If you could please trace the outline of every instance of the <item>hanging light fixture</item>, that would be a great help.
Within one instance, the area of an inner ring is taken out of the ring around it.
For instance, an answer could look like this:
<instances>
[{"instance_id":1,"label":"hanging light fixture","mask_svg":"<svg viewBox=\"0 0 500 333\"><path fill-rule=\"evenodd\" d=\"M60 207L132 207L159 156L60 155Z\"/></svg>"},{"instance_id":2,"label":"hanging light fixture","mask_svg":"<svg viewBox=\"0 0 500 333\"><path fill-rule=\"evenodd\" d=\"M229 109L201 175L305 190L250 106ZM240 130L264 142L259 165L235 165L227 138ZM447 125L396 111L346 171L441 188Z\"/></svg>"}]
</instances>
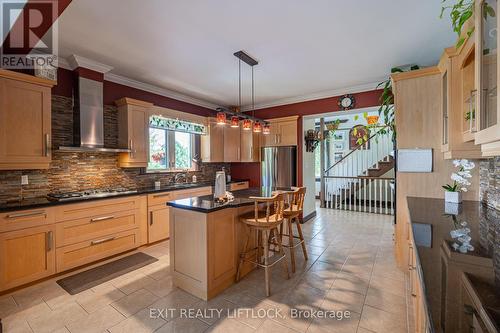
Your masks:
<instances>
[{"instance_id":1,"label":"hanging light fixture","mask_svg":"<svg viewBox=\"0 0 500 333\"><path fill-rule=\"evenodd\" d=\"M267 122L266 124L264 124L262 131L263 134L265 135L269 135L270 133L270 126Z\"/></svg>"},{"instance_id":2,"label":"hanging light fixture","mask_svg":"<svg viewBox=\"0 0 500 333\"><path fill-rule=\"evenodd\" d=\"M252 129L256 133L264 132L264 134L270 134L270 129L269 124L263 120L255 117L255 103L254 80L254 66L258 64L258 62L243 51L238 51L233 54L239 59L238 68L238 107L235 107L230 110L221 107L217 109L216 120L217 124L224 125L228 124L232 127L236 128L240 126L240 119L242 119L242 129L246 131L251 131ZM241 62L242 60L252 68L252 116L244 113L240 113L242 98L241 92L242 87L241 74ZM227 121L229 116L229 122Z\"/></svg>"},{"instance_id":3,"label":"hanging light fixture","mask_svg":"<svg viewBox=\"0 0 500 333\"><path fill-rule=\"evenodd\" d=\"M244 119L242 125L243 130L252 130L252 121L249 119Z\"/></svg>"},{"instance_id":4,"label":"hanging light fixture","mask_svg":"<svg viewBox=\"0 0 500 333\"><path fill-rule=\"evenodd\" d=\"M258 121L257 120L254 124L253 129L254 133L258 133L262 132L262 124Z\"/></svg>"},{"instance_id":5,"label":"hanging light fixture","mask_svg":"<svg viewBox=\"0 0 500 333\"><path fill-rule=\"evenodd\" d=\"M216 123L219 125L225 125L226 123L226 114L223 112L218 112L216 116Z\"/></svg>"},{"instance_id":6,"label":"hanging light fixture","mask_svg":"<svg viewBox=\"0 0 500 333\"><path fill-rule=\"evenodd\" d=\"M230 126L234 128L240 127L239 126L239 117L237 116L233 116L231 117Z\"/></svg>"}]
</instances>

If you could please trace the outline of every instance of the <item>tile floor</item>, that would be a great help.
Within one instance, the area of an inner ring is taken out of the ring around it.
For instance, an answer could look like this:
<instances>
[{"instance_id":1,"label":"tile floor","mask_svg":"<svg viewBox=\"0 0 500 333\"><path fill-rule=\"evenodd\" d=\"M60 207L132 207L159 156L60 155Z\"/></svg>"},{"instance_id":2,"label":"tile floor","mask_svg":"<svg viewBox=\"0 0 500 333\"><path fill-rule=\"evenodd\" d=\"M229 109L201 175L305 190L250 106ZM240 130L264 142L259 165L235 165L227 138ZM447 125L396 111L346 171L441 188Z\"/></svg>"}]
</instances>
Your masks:
<instances>
[{"instance_id":1,"label":"tile floor","mask_svg":"<svg viewBox=\"0 0 500 333\"><path fill-rule=\"evenodd\" d=\"M280 265L275 266L272 274L271 297L265 297L263 272L258 269L214 299L206 303L173 286L169 270L169 250L166 242L148 248L143 251L157 257L159 261L71 297L52 280L0 297L0 315L6 332L73 332L128 332L132 333L151 332L327 332L408 332L405 275L397 269L393 253L393 229L391 216L332 210L318 209L318 217L302 226L307 239L310 258L306 263L299 252L297 271L289 280L285 279ZM310 318L306 315L314 310L349 311L349 318ZM159 314L156 309L191 308L197 318L189 319L177 312ZM292 318L292 308L305 314L299 318ZM219 309L221 316L211 316L210 309Z\"/></svg>"}]
</instances>

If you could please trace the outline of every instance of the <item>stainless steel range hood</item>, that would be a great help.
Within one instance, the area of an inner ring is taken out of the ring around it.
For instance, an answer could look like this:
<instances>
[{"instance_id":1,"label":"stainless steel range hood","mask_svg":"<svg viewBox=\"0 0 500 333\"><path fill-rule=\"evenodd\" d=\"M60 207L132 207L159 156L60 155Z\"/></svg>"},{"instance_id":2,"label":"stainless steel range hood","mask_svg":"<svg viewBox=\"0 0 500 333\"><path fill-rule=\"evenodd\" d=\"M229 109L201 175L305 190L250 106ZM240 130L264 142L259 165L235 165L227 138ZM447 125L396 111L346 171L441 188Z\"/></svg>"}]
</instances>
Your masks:
<instances>
[{"instance_id":1,"label":"stainless steel range hood","mask_svg":"<svg viewBox=\"0 0 500 333\"><path fill-rule=\"evenodd\" d=\"M82 77L78 77L75 92L75 101L73 111L73 146L63 146L59 147L59 151L74 152L96 152L111 153L130 152L130 149L112 148L104 147L104 124L103 101L103 83L98 81L93 80Z\"/></svg>"}]
</instances>

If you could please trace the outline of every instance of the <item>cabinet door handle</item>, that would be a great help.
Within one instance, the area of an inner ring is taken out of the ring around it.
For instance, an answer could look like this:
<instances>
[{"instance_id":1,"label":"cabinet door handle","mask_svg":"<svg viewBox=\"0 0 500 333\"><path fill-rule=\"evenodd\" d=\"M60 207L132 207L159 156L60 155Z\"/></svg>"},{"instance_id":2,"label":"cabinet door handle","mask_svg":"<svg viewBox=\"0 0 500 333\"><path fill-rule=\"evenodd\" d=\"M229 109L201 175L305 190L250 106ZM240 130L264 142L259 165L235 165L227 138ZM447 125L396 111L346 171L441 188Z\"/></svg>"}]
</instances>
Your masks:
<instances>
[{"instance_id":1,"label":"cabinet door handle","mask_svg":"<svg viewBox=\"0 0 500 333\"><path fill-rule=\"evenodd\" d=\"M237 151L237 159L238 161L241 159L240 152L241 154L240 149L238 146Z\"/></svg>"},{"instance_id":2,"label":"cabinet door handle","mask_svg":"<svg viewBox=\"0 0 500 333\"><path fill-rule=\"evenodd\" d=\"M20 213L10 214L5 217L8 219L13 219L27 217L42 216L46 216L46 212L44 211L34 211L30 212L26 212Z\"/></svg>"},{"instance_id":3,"label":"cabinet door handle","mask_svg":"<svg viewBox=\"0 0 500 333\"><path fill-rule=\"evenodd\" d=\"M133 143L133 139L130 139L129 148L130 146L130 158L134 158L135 156L134 146Z\"/></svg>"},{"instance_id":4,"label":"cabinet door handle","mask_svg":"<svg viewBox=\"0 0 500 333\"><path fill-rule=\"evenodd\" d=\"M53 238L53 233L52 231L48 231L46 234L46 251L49 252L52 250Z\"/></svg>"},{"instance_id":5,"label":"cabinet door handle","mask_svg":"<svg viewBox=\"0 0 500 333\"><path fill-rule=\"evenodd\" d=\"M170 195L170 193L165 193L167 194L163 194L153 195L153 199L154 198L169 197Z\"/></svg>"},{"instance_id":6,"label":"cabinet door handle","mask_svg":"<svg viewBox=\"0 0 500 333\"><path fill-rule=\"evenodd\" d=\"M150 213L150 223L149 223L151 227L153 224L153 217L154 215L152 211Z\"/></svg>"},{"instance_id":7,"label":"cabinet door handle","mask_svg":"<svg viewBox=\"0 0 500 333\"><path fill-rule=\"evenodd\" d=\"M111 237L103 239L92 241L91 240L91 245L96 245L111 241L117 238L115 237Z\"/></svg>"},{"instance_id":8,"label":"cabinet door handle","mask_svg":"<svg viewBox=\"0 0 500 333\"><path fill-rule=\"evenodd\" d=\"M45 135L45 139L44 156L47 157L48 157L50 152L50 134L46 133Z\"/></svg>"},{"instance_id":9,"label":"cabinet door handle","mask_svg":"<svg viewBox=\"0 0 500 333\"><path fill-rule=\"evenodd\" d=\"M89 221L92 223L106 220L114 219L116 217L114 216L105 216L101 217L93 218Z\"/></svg>"}]
</instances>

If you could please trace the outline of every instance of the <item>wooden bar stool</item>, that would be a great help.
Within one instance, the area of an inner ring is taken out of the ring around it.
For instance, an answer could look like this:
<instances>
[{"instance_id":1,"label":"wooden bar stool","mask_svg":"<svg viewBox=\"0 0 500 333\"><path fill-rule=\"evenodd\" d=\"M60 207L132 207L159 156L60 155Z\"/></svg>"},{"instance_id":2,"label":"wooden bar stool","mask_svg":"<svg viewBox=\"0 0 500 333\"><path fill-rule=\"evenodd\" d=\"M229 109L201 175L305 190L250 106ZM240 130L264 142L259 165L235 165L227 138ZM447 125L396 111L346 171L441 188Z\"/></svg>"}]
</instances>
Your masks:
<instances>
[{"instance_id":1,"label":"wooden bar stool","mask_svg":"<svg viewBox=\"0 0 500 333\"><path fill-rule=\"evenodd\" d=\"M269 272L270 268L280 261L282 261L284 270L285 270L287 279L290 277L285 253L281 244L278 228L284 221L284 215L283 215L285 203L284 194L280 193L276 193L271 197L250 197L254 202L254 211L240 216L240 220L248 226L250 232L247 235L244 250L241 254L236 276L236 281L239 281L241 268L245 261L250 262L260 267L263 267L265 272L266 296L270 296L270 279ZM255 231L257 232L257 246L249 250L250 234ZM269 252L272 251L281 255L271 263L269 261ZM260 258L260 248L263 248L264 261L262 264ZM247 256L256 254L257 261L250 260ZM268 248L271 241L276 245L276 250ZM265 204L265 211L259 211L259 205Z\"/></svg>"},{"instance_id":2,"label":"wooden bar stool","mask_svg":"<svg viewBox=\"0 0 500 333\"><path fill-rule=\"evenodd\" d=\"M296 268L295 257L295 247L301 245L305 261L308 260L308 256L299 218L303 211L303 207L306 191L306 187L299 187L289 192L285 192L288 197L286 209L284 211L284 217L288 230L288 234L283 234L283 223L280 227L280 239L284 236L288 236L288 244L282 246L289 248L291 261L292 272L295 273ZM299 236L293 234L293 225L295 225ZM295 238L300 241L295 242Z\"/></svg>"}]
</instances>

